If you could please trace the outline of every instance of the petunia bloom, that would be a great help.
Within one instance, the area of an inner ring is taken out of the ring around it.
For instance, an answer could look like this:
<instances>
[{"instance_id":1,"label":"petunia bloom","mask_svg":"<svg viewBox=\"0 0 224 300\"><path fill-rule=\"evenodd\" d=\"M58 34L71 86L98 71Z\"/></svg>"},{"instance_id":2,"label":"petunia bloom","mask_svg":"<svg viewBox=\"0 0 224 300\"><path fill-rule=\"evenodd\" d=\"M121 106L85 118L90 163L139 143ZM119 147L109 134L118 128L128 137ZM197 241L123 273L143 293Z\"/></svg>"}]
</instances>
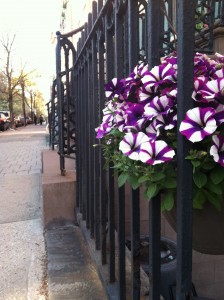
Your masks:
<instances>
[{"instance_id":1,"label":"petunia bloom","mask_svg":"<svg viewBox=\"0 0 224 300\"><path fill-rule=\"evenodd\" d=\"M112 98L117 97L122 98L122 94L124 85L124 80L118 80L117 78L113 78L110 82L105 85L105 96L110 99L114 99Z\"/></svg>"},{"instance_id":2,"label":"petunia bloom","mask_svg":"<svg viewBox=\"0 0 224 300\"><path fill-rule=\"evenodd\" d=\"M139 155L139 159L143 162L147 164L153 165L163 163L172 160L175 154L174 150L168 147L168 146L165 142L161 140L157 140L156 142L152 141L146 142L141 144Z\"/></svg>"},{"instance_id":3,"label":"petunia bloom","mask_svg":"<svg viewBox=\"0 0 224 300\"><path fill-rule=\"evenodd\" d=\"M219 135L214 135L212 138L212 139L214 143L212 147L210 149L210 153L213 157L215 162L219 163L223 168L224 166L224 137Z\"/></svg>"},{"instance_id":4,"label":"petunia bloom","mask_svg":"<svg viewBox=\"0 0 224 300\"><path fill-rule=\"evenodd\" d=\"M202 141L205 137L210 135L215 132L216 128L217 130L217 125L216 121L214 117L216 112L213 108L203 108L197 107L187 111L185 118L181 123L179 129L181 134L186 136L189 141L193 142L197 142Z\"/></svg>"},{"instance_id":5,"label":"petunia bloom","mask_svg":"<svg viewBox=\"0 0 224 300\"><path fill-rule=\"evenodd\" d=\"M161 96L163 97L155 97L150 103L146 104L144 110L145 110L144 115L150 120L154 117L161 114L167 114L170 109L171 108L173 103L171 99L166 96Z\"/></svg>"},{"instance_id":6,"label":"petunia bloom","mask_svg":"<svg viewBox=\"0 0 224 300\"><path fill-rule=\"evenodd\" d=\"M119 150L123 152L122 153L130 158L130 159L135 160L139 160L139 153L141 144L146 142L150 140L149 139L147 135L142 132L135 133L129 132L130 133L126 133L123 139L120 143L119 146Z\"/></svg>"}]
</instances>

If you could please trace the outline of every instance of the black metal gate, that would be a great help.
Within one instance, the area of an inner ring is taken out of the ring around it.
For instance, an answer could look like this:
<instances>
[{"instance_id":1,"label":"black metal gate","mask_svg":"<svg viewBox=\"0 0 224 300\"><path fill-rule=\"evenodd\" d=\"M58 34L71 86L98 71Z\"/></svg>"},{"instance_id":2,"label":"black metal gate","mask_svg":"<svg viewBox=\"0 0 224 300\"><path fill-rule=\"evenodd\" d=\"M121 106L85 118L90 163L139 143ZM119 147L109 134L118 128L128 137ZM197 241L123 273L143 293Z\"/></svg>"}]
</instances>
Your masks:
<instances>
[{"instance_id":1,"label":"black metal gate","mask_svg":"<svg viewBox=\"0 0 224 300\"><path fill-rule=\"evenodd\" d=\"M58 101L51 113L55 115L57 109L59 136L59 148L61 172L64 173L64 157L76 158L77 184L77 210L81 213L91 237L95 242L95 248L100 251L102 265L108 264L109 272L108 283L117 282L116 299L140 299L140 198L138 189L131 191L131 214L132 218L131 239L131 292L127 291L127 284L125 221L125 187L118 188L117 181L112 168L104 169L104 160L102 150L92 145L100 143L96 138L95 128L100 124L105 101L104 92L104 84L114 77L121 78L128 75L139 61L147 62L152 67L159 64L160 58L178 49L178 120L182 120L187 110L192 108L191 97L193 89L193 59L195 51L200 51L206 53L213 53L213 32L214 26L223 26L223 1L207 0L153 0L149 1L143 0L100 0L92 3L92 11L88 16L88 22L82 27L67 34L58 34L57 57L57 78L55 87ZM192 166L185 158L191 146L178 132L177 158L178 170L178 182L177 195L178 209L176 299L198 299L192 291L192 229ZM160 267L160 240L161 214L160 201L155 198L149 202L149 219L151 223L149 227L150 247L151 285L149 299L154 300L160 299L161 290L160 285L161 280ZM81 30L81 37L78 42L76 51L69 38ZM64 70L61 70L61 50L64 50Z\"/></svg>"}]
</instances>

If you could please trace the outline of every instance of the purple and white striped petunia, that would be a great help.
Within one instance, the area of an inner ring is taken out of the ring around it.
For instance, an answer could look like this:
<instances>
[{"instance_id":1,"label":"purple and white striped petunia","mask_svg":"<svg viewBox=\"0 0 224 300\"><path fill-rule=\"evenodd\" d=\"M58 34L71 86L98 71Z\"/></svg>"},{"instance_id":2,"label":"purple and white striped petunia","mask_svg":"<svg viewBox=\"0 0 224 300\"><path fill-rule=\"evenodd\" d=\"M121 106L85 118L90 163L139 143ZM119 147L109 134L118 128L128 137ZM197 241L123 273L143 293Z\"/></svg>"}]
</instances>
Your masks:
<instances>
[{"instance_id":1,"label":"purple and white striped petunia","mask_svg":"<svg viewBox=\"0 0 224 300\"><path fill-rule=\"evenodd\" d=\"M136 77L142 77L146 74L148 73L148 65L143 63L142 63L138 65L134 68L133 73L134 73Z\"/></svg>"},{"instance_id":2,"label":"purple and white striped petunia","mask_svg":"<svg viewBox=\"0 0 224 300\"><path fill-rule=\"evenodd\" d=\"M170 113L169 113L165 115L158 115L155 120L156 126L157 128L161 126L162 128L166 130L170 130L174 128L176 126L177 120L177 115L175 111Z\"/></svg>"},{"instance_id":3,"label":"purple and white striped petunia","mask_svg":"<svg viewBox=\"0 0 224 300\"><path fill-rule=\"evenodd\" d=\"M214 117L216 112L215 109L211 108L203 108L197 107L187 111L185 118L185 119L181 122L179 130L182 135L186 136L186 138L192 142L197 142L202 141L205 137L210 135L215 132L216 128L217 130L217 125L216 121Z\"/></svg>"},{"instance_id":4,"label":"purple and white striped petunia","mask_svg":"<svg viewBox=\"0 0 224 300\"><path fill-rule=\"evenodd\" d=\"M168 147L168 146L165 142L161 140L156 140L158 141L152 141L146 142L141 145L139 155L139 159L144 163L152 165L160 164L168 161L172 160L175 154L174 150Z\"/></svg>"},{"instance_id":5,"label":"purple and white striped petunia","mask_svg":"<svg viewBox=\"0 0 224 300\"><path fill-rule=\"evenodd\" d=\"M114 99L112 98L117 97L122 98L122 94L124 86L124 80L118 80L117 78L113 78L110 82L105 85L105 96L110 99Z\"/></svg>"},{"instance_id":6,"label":"purple and white striped petunia","mask_svg":"<svg viewBox=\"0 0 224 300\"><path fill-rule=\"evenodd\" d=\"M210 153L213 157L215 162L219 163L223 168L224 166L224 137L220 135L214 135L212 138L212 139L214 143L212 147L210 149Z\"/></svg>"},{"instance_id":7,"label":"purple and white striped petunia","mask_svg":"<svg viewBox=\"0 0 224 300\"><path fill-rule=\"evenodd\" d=\"M129 108L125 111L125 127L128 126L132 126L136 128L136 130L141 131L142 126L146 119L143 115L144 110L144 106L140 104L131 104Z\"/></svg>"},{"instance_id":8,"label":"purple and white striped petunia","mask_svg":"<svg viewBox=\"0 0 224 300\"><path fill-rule=\"evenodd\" d=\"M156 66L151 69L152 70L142 78L143 85L146 91L151 92L153 86L155 89L156 90L159 85L166 83L171 83L176 82L176 71L171 64L161 64L163 65Z\"/></svg>"},{"instance_id":9,"label":"purple and white striped petunia","mask_svg":"<svg viewBox=\"0 0 224 300\"><path fill-rule=\"evenodd\" d=\"M166 96L161 96L163 97L155 97L150 103L146 104L144 110L145 110L144 115L150 120L154 117L161 114L167 114L171 107L173 103L172 99L171 99Z\"/></svg>"},{"instance_id":10,"label":"purple and white striped petunia","mask_svg":"<svg viewBox=\"0 0 224 300\"><path fill-rule=\"evenodd\" d=\"M154 119L145 129L148 137L150 138L148 139L155 141L159 135L160 133L159 127L163 125L161 124L158 125L156 121L156 119Z\"/></svg>"},{"instance_id":11,"label":"purple and white striped petunia","mask_svg":"<svg viewBox=\"0 0 224 300\"><path fill-rule=\"evenodd\" d=\"M223 104L224 102L224 78L217 78L219 79L209 81L206 83L206 87L205 90L201 90L202 96L202 97L208 101L213 101L215 100Z\"/></svg>"},{"instance_id":12,"label":"purple and white striped petunia","mask_svg":"<svg viewBox=\"0 0 224 300\"><path fill-rule=\"evenodd\" d=\"M220 104L218 104L215 110L216 110L216 113L214 117L216 120L218 126L222 124L224 121L224 105Z\"/></svg>"},{"instance_id":13,"label":"purple and white striped petunia","mask_svg":"<svg viewBox=\"0 0 224 300\"><path fill-rule=\"evenodd\" d=\"M102 138L107 134L113 129L112 123L102 123L99 127L94 130L97 132L96 138L100 139Z\"/></svg>"},{"instance_id":14,"label":"purple and white striped petunia","mask_svg":"<svg viewBox=\"0 0 224 300\"><path fill-rule=\"evenodd\" d=\"M120 142L119 146L119 150L123 152L122 153L130 158L130 159L135 160L139 160L139 153L141 144L146 142L150 140L149 139L147 135L142 132L135 133L129 132L127 133L126 133L122 141Z\"/></svg>"}]
</instances>

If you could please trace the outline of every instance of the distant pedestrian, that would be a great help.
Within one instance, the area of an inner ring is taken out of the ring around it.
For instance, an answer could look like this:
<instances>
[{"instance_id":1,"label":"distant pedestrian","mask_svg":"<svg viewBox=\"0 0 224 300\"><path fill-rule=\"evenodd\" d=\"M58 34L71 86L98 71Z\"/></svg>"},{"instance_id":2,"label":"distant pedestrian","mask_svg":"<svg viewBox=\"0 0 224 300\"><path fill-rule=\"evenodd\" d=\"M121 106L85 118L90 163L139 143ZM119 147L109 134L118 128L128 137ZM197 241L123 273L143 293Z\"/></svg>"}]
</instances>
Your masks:
<instances>
[{"instance_id":1,"label":"distant pedestrian","mask_svg":"<svg viewBox=\"0 0 224 300\"><path fill-rule=\"evenodd\" d=\"M37 125L37 117L35 113L34 116L34 124Z\"/></svg>"},{"instance_id":2,"label":"distant pedestrian","mask_svg":"<svg viewBox=\"0 0 224 300\"><path fill-rule=\"evenodd\" d=\"M43 122L43 116L41 114L39 118L40 124L41 126Z\"/></svg>"}]
</instances>

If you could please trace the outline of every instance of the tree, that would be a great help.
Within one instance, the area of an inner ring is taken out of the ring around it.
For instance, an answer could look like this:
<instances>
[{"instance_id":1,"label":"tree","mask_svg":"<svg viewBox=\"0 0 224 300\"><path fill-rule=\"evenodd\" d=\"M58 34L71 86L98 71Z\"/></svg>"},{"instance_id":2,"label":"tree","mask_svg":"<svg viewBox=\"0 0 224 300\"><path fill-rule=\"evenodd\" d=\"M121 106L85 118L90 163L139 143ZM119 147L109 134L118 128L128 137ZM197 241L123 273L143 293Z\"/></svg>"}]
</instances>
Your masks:
<instances>
[{"instance_id":1,"label":"tree","mask_svg":"<svg viewBox=\"0 0 224 300\"><path fill-rule=\"evenodd\" d=\"M14 117L13 100L14 96L16 92L16 88L19 84L21 79L21 74L18 75L20 76L15 76L14 71L12 64L12 58L13 44L15 40L16 36L15 33L11 39L7 33L6 38L2 37L0 41L4 49L6 56L5 63L1 72L4 77L5 77L4 84L0 86L0 92L5 95L5 98L8 104L9 109L11 118L11 126L14 127L14 120L13 115Z\"/></svg>"}]
</instances>

